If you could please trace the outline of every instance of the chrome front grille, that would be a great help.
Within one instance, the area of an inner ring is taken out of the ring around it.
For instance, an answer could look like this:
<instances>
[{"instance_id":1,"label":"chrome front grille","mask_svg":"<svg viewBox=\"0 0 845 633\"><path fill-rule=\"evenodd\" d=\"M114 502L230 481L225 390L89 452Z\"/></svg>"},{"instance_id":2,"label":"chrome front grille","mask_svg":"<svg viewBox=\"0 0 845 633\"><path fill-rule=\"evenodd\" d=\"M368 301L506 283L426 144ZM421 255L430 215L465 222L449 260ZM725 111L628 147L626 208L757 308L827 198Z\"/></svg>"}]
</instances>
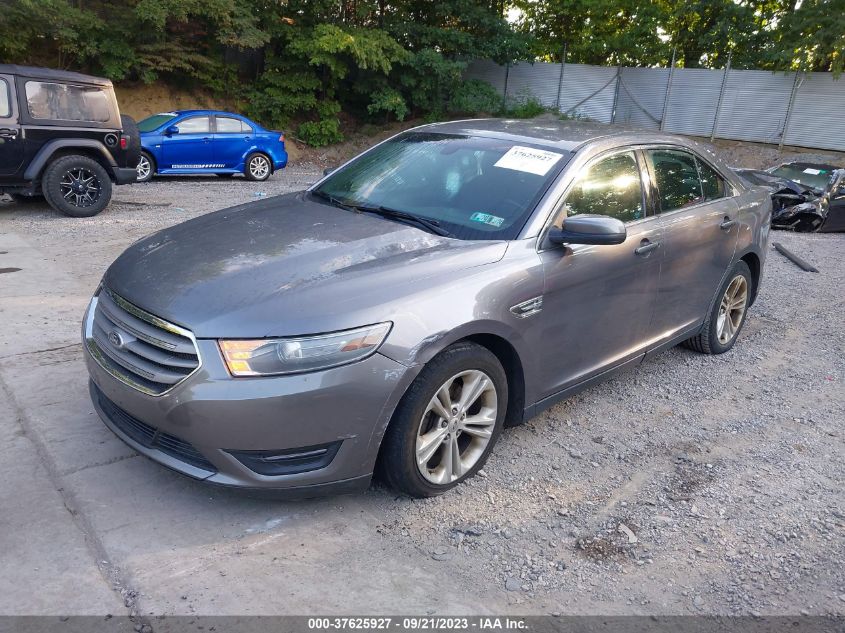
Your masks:
<instances>
[{"instance_id":1,"label":"chrome front grille","mask_svg":"<svg viewBox=\"0 0 845 633\"><path fill-rule=\"evenodd\" d=\"M190 332L148 313L104 288L93 300L86 317L85 330L86 343L90 352L104 369L122 381L139 390L152 395L160 395L182 382L200 366L200 360L193 336Z\"/></svg>"}]
</instances>

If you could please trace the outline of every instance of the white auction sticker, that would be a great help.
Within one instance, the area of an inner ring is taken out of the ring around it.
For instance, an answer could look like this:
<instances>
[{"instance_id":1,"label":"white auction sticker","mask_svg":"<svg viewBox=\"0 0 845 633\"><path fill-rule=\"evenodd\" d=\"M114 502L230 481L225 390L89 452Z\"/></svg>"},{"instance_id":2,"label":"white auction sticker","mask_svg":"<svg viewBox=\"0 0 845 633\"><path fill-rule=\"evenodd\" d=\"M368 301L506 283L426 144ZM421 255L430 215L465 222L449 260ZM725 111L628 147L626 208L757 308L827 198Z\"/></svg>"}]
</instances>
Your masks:
<instances>
[{"instance_id":1,"label":"white auction sticker","mask_svg":"<svg viewBox=\"0 0 845 633\"><path fill-rule=\"evenodd\" d=\"M555 165L562 156L562 154L521 146L513 146L494 164L497 167L531 173L542 176L547 174L550 169Z\"/></svg>"},{"instance_id":2,"label":"white auction sticker","mask_svg":"<svg viewBox=\"0 0 845 633\"><path fill-rule=\"evenodd\" d=\"M813 175L820 175L823 171L818 169L812 168L805 168L803 171L808 174Z\"/></svg>"}]
</instances>

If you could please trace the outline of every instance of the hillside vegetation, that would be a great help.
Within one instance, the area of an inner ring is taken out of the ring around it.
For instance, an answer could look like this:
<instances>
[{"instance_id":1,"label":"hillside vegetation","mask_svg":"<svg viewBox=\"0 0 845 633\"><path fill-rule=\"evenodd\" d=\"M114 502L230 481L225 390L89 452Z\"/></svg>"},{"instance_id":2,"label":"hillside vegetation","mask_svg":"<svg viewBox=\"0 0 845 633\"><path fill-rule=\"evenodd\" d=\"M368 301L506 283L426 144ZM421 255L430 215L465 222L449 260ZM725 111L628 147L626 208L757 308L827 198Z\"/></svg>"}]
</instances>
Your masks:
<instances>
[{"instance_id":1,"label":"hillside vegetation","mask_svg":"<svg viewBox=\"0 0 845 633\"><path fill-rule=\"evenodd\" d=\"M722 67L730 53L734 67L841 71L845 54L845 0L653 0L644 3L637 0L124 0L9 0L0 13L0 60L73 69L106 76L121 84L171 86L205 95L212 102L232 104L269 127L286 128L311 145L320 146L342 140L346 120L375 123L499 111L504 105L488 83L462 79L467 62L479 58L508 61L567 58L571 62L641 65L668 64L674 54L680 66Z\"/></svg>"}]
</instances>

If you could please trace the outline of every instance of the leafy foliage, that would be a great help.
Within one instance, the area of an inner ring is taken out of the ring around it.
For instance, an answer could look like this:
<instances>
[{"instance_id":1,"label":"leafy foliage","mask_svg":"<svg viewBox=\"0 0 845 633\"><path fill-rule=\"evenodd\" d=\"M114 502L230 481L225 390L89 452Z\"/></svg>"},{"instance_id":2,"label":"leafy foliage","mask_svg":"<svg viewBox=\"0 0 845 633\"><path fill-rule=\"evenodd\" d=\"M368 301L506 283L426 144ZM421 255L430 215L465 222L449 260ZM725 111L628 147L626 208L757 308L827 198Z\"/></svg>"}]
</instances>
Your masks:
<instances>
[{"instance_id":1,"label":"leafy foliage","mask_svg":"<svg viewBox=\"0 0 845 633\"><path fill-rule=\"evenodd\" d=\"M845 0L552 0L123 0L6 0L0 13L0 60L82 70L120 81L166 82L199 85L243 103L248 114L272 127L293 127L304 141L322 145L342 139L340 114L365 120L403 119L412 115L435 119L449 113L495 113L501 109L500 97L485 83L462 80L467 61L489 58L500 63L562 58L565 42L568 61L598 64L666 65L675 51L680 66L721 67L730 53L735 66L790 70L829 70L841 74L845 60ZM509 104L509 114L528 116L541 110L535 100ZM520 18L514 23L505 18L508 10L517 10Z\"/></svg>"},{"instance_id":2,"label":"leafy foliage","mask_svg":"<svg viewBox=\"0 0 845 633\"><path fill-rule=\"evenodd\" d=\"M498 112L502 106L502 98L490 84L477 79L471 79L460 83L453 93L448 105L448 111L452 113L473 115L480 113L490 114Z\"/></svg>"},{"instance_id":3,"label":"leafy foliage","mask_svg":"<svg viewBox=\"0 0 845 633\"><path fill-rule=\"evenodd\" d=\"M837 75L842 71L845 54L845 0L652 0L646 3L635 0L514 0L513 4L521 11L520 30L535 36L535 54L540 58L559 60L566 44L567 60L577 63L643 65L668 65L674 49L679 66L722 68L730 52L733 66L777 70L833 71Z\"/></svg>"},{"instance_id":4,"label":"leafy foliage","mask_svg":"<svg viewBox=\"0 0 845 633\"><path fill-rule=\"evenodd\" d=\"M373 94L372 101L367 107L367 111L371 114L375 114L382 111L389 114L392 113L398 121L402 121L407 115L409 110L403 97L397 90L390 88L384 88Z\"/></svg>"}]
</instances>

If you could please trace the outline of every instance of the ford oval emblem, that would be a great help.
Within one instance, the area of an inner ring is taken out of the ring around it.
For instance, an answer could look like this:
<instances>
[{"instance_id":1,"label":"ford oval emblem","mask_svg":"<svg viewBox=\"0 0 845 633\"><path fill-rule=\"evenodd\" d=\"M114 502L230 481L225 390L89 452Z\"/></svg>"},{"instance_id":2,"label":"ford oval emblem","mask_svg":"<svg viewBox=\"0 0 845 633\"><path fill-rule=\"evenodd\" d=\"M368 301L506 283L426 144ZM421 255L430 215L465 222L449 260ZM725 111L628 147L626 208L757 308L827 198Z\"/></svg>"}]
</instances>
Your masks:
<instances>
[{"instance_id":1,"label":"ford oval emblem","mask_svg":"<svg viewBox=\"0 0 845 633\"><path fill-rule=\"evenodd\" d=\"M112 330L108 335L109 342L116 348L119 349L123 347L125 343L124 339L118 331Z\"/></svg>"}]
</instances>

